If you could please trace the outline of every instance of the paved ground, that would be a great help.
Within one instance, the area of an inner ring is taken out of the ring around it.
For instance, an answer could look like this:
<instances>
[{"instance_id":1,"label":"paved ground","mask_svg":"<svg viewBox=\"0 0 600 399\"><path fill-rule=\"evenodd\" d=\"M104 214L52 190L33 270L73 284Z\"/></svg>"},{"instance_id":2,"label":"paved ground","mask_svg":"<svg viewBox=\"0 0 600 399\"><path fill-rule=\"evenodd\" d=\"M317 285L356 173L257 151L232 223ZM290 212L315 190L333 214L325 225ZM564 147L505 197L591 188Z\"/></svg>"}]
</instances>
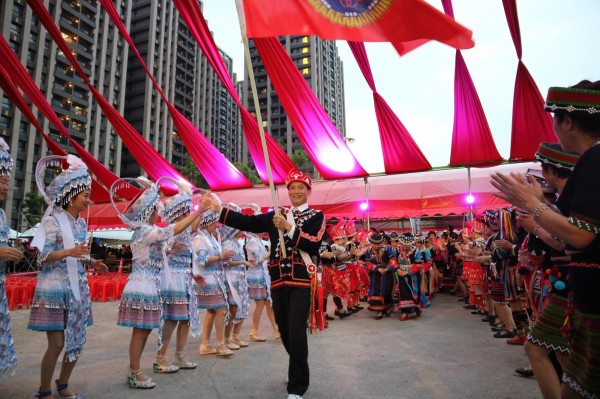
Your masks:
<instances>
[{"instance_id":1,"label":"paved ground","mask_svg":"<svg viewBox=\"0 0 600 399\"><path fill-rule=\"evenodd\" d=\"M365 310L346 319L330 322L330 329L309 338L309 361L311 369L311 385L304 399L328 398L332 399L353 398L429 398L452 399L486 398L493 399L507 398L532 399L541 397L535 381L517 376L513 370L527 363L522 348L508 345L501 339L494 339L488 325L462 308L453 296L441 294L433 298L433 307L424 311L421 319L399 322L397 315L377 321ZM199 337L189 339L187 349L190 359L200 363L197 369L169 375L151 375L157 383L156 389L146 391L129 389L126 383L127 357L131 329L116 326L117 302L93 303L95 326L88 329L88 343L72 377L71 386L89 399L123 398L266 399L286 397L285 377L287 372L287 357L281 342L270 339L264 343L253 343L227 359L198 355ZM15 377L0 383L0 399L31 398L39 386L39 364L46 346L45 333L28 331L26 327L29 311L17 309L12 315L19 366ZM157 336L153 332L142 358L145 370L150 374ZM271 339L265 316L260 333ZM242 332L246 337L251 326L245 322Z\"/></svg>"}]
</instances>

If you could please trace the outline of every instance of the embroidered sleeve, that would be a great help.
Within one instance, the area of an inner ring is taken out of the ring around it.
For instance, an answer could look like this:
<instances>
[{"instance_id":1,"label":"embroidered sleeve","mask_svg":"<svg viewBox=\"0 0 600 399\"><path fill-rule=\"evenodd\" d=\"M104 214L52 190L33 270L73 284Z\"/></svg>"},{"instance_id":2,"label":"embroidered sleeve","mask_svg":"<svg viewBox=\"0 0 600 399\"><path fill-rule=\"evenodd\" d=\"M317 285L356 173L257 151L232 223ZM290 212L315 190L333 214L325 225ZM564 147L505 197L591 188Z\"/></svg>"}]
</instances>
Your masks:
<instances>
[{"instance_id":1,"label":"embroidered sleeve","mask_svg":"<svg viewBox=\"0 0 600 399\"><path fill-rule=\"evenodd\" d=\"M151 226L144 231L142 233L141 243L145 245L151 245L157 242L168 241L172 239L173 235L174 226L173 224L165 227Z\"/></svg>"},{"instance_id":2,"label":"embroidered sleeve","mask_svg":"<svg viewBox=\"0 0 600 399\"><path fill-rule=\"evenodd\" d=\"M300 228L296 228L293 241L295 246L299 249L305 251L310 255L317 255L320 247L323 235L325 231L325 218L323 212L317 210L312 217L304 222Z\"/></svg>"},{"instance_id":3,"label":"embroidered sleeve","mask_svg":"<svg viewBox=\"0 0 600 399\"><path fill-rule=\"evenodd\" d=\"M59 235L59 227L54 217L50 216L43 219L41 223L42 223L46 233L45 237L44 246L38 254L38 262L43 266L47 266L46 261L50 253L54 251L63 249L62 242L62 236Z\"/></svg>"}]
</instances>

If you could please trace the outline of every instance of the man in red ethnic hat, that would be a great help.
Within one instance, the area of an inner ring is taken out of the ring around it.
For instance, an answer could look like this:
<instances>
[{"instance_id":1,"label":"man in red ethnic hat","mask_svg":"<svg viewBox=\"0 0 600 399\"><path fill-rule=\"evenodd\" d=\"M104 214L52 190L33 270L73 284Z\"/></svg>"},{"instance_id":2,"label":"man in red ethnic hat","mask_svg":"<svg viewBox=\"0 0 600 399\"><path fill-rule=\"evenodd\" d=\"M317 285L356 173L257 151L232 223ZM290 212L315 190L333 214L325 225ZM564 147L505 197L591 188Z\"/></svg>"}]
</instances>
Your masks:
<instances>
[{"instance_id":1,"label":"man in red ethnic hat","mask_svg":"<svg viewBox=\"0 0 600 399\"><path fill-rule=\"evenodd\" d=\"M213 196L204 196L203 205L220 213L220 222L243 231L258 233L268 232L271 245L271 255L269 266L274 313L283 344L290 357L288 373L288 399L298 399L305 393L309 385L308 349L306 331L306 327L311 301L311 284L317 280L311 277L316 271L316 265L319 261L319 250L325 227L325 218L322 212L308 207L307 198L310 193L312 181L304 172L292 170L285 181L292 206L289 211L273 211L265 214L248 216L222 207ZM283 230L284 241L287 257L283 257L279 240L279 230Z\"/></svg>"}]
</instances>

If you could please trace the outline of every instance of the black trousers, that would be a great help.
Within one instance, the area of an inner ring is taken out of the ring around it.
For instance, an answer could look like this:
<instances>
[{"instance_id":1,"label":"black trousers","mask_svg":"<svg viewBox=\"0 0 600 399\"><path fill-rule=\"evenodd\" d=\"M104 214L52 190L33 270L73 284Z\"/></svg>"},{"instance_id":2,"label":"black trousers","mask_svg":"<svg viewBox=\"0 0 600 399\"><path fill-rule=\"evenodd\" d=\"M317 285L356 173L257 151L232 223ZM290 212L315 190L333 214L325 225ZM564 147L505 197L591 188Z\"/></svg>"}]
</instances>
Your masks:
<instances>
[{"instance_id":1,"label":"black trousers","mask_svg":"<svg viewBox=\"0 0 600 399\"><path fill-rule=\"evenodd\" d=\"M307 391L309 384L308 348L307 341L307 322L310 305L310 288L282 287L272 291L272 296L274 313L284 347L289 355L288 381L287 390L288 394L302 395Z\"/></svg>"}]
</instances>

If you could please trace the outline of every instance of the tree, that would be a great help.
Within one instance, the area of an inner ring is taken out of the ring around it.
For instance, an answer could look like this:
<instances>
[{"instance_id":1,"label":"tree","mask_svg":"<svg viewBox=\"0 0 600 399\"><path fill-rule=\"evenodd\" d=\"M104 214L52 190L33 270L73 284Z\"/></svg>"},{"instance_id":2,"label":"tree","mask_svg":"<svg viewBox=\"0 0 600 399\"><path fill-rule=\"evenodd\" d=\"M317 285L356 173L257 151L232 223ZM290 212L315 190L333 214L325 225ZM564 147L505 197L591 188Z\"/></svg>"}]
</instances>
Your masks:
<instances>
[{"instance_id":1,"label":"tree","mask_svg":"<svg viewBox=\"0 0 600 399\"><path fill-rule=\"evenodd\" d=\"M200 172L189 154L185 154L184 158L183 167L181 172L192 184L198 188L209 189L209 185L204 177Z\"/></svg>"},{"instance_id":2,"label":"tree","mask_svg":"<svg viewBox=\"0 0 600 399\"><path fill-rule=\"evenodd\" d=\"M244 165L241 163L234 163L235 166L251 183L256 184L261 184L262 182L256 171L248 166Z\"/></svg>"},{"instance_id":3,"label":"tree","mask_svg":"<svg viewBox=\"0 0 600 399\"><path fill-rule=\"evenodd\" d=\"M43 197L38 195L33 191L27 193L23 201L21 211L24 216L26 220L32 227L41 221L41 217L43 213L46 206L45 201Z\"/></svg>"},{"instance_id":4,"label":"tree","mask_svg":"<svg viewBox=\"0 0 600 399\"><path fill-rule=\"evenodd\" d=\"M308 161L308 157L304 148L298 148L294 150L292 154L291 159L298 168L302 168Z\"/></svg>"}]
</instances>

